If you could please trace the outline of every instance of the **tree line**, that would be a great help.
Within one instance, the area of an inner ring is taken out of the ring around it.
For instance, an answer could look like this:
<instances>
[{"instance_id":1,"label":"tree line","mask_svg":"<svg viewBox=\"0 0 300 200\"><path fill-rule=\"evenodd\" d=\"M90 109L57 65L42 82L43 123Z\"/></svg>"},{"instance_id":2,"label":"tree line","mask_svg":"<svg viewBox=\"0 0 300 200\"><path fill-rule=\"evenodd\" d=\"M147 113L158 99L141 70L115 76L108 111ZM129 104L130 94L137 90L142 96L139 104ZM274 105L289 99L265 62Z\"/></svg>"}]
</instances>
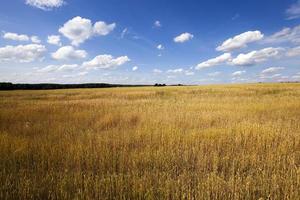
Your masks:
<instances>
[{"instance_id":1,"label":"tree line","mask_svg":"<svg viewBox=\"0 0 300 200\"><path fill-rule=\"evenodd\" d=\"M136 87L149 86L162 87L167 85L165 84L159 84L157 83L153 85L136 85L118 84L98 83L94 83L74 84L59 84L47 83L31 84L19 83L15 84L10 82L0 82L0 90L38 90L57 89L66 89L85 88L103 88L122 87Z\"/></svg>"}]
</instances>

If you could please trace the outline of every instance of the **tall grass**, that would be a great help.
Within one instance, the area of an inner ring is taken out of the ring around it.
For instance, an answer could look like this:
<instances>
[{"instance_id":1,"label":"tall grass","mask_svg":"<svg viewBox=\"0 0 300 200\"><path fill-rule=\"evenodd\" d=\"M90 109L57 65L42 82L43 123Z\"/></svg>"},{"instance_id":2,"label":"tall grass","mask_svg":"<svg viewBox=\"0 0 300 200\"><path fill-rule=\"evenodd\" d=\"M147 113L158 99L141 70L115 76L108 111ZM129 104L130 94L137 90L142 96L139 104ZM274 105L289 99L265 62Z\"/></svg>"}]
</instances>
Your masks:
<instances>
[{"instance_id":1,"label":"tall grass","mask_svg":"<svg viewBox=\"0 0 300 200\"><path fill-rule=\"evenodd\" d=\"M0 91L0 199L216 199L300 199L300 84L250 84L243 85L149 88L130 88L36 91Z\"/></svg>"}]
</instances>

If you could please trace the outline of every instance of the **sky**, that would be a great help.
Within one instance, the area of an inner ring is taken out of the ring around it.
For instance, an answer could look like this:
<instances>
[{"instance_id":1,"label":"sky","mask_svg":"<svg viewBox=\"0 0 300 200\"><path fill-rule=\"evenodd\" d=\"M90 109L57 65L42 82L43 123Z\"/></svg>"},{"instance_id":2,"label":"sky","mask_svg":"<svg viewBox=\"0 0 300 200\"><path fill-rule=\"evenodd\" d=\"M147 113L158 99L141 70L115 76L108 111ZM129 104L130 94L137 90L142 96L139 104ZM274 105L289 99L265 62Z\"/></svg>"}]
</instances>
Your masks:
<instances>
[{"instance_id":1,"label":"sky","mask_svg":"<svg viewBox=\"0 0 300 200\"><path fill-rule=\"evenodd\" d=\"M233 83L272 82L300 81L300 1L296 0L180 0L0 0L0 82L27 83L85 83L98 82L128 84L152 84L156 83L177 84L210 84Z\"/></svg>"}]
</instances>

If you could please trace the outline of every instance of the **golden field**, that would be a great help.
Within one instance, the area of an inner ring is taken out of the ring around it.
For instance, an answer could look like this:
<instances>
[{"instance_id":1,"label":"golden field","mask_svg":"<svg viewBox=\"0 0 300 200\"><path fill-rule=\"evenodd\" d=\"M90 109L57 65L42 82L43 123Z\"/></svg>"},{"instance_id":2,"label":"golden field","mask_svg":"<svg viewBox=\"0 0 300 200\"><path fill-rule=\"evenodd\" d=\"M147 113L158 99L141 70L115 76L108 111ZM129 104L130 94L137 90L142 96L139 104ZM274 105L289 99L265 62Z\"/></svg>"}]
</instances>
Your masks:
<instances>
[{"instance_id":1,"label":"golden field","mask_svg":"<svg viewBox=\"0 0 300 200\"><path fill-rule=\"evenodd\" d=\"M0 91L0 199L176 199L300 199L300 84L295 83L285 84L259 84L171 87L157 87L55 90L41 91Z\"/></svg>"}]
</instances>

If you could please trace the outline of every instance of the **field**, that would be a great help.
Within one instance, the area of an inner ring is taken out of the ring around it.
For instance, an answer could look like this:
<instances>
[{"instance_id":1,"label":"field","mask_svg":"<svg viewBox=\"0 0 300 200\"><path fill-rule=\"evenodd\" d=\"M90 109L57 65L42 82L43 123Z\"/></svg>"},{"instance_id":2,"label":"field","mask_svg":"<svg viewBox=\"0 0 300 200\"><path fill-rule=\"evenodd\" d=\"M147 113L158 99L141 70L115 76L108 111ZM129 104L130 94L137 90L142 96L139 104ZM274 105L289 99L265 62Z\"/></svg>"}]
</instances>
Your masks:
<instances>
[{"instance_id":1,"label":"field","mask_svg":"<svg viewBox=\"0 0 300 200\"><path fill-rule=\"evenodd\" d=\"M123 88L55 90L41 91L0 91L0 199L176 199L300 199L300 84L295 83L285 84L272 84L219 85L211 86Z\"/></svg>"}]
</instances>

